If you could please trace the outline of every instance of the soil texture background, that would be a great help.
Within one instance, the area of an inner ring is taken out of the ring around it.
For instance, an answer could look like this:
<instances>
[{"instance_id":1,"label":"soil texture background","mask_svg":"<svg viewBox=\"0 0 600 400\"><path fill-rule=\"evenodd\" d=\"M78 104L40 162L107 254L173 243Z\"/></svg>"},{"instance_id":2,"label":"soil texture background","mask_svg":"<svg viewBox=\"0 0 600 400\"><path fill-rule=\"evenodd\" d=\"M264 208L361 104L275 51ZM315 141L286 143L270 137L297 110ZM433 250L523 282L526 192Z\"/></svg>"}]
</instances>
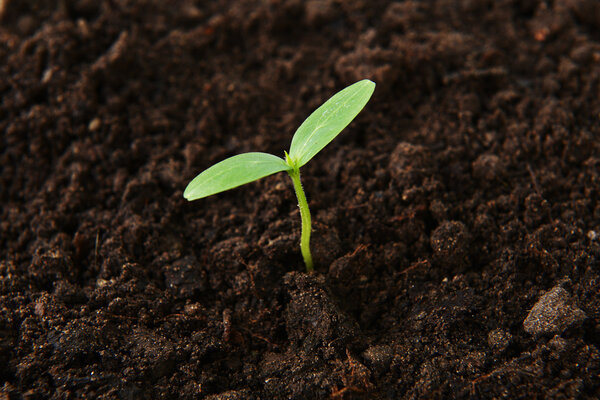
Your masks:
<instances>
[{"instance_id":1,"label":"soil texture background","mask_svg":"<svg viewBox=\"0 0 600 400\"><path fill-rule=\"evenodd\" d=\"M600 4L597 0L437 0L433 1L249 0L179 1L135 0L4 0L0 2L0 382L2 399L298 399L599 398L600 390ZM340 89L365 77L378 83L375 94L358 118L301 172L313 216L313 251L316 273L305 274L299 248L300 219L290 179L284 173L190 204L181 197L185 186L198 172L231 155L258 150L283 156L297 127L314 109Z\"/></svg>"}]
</instances>

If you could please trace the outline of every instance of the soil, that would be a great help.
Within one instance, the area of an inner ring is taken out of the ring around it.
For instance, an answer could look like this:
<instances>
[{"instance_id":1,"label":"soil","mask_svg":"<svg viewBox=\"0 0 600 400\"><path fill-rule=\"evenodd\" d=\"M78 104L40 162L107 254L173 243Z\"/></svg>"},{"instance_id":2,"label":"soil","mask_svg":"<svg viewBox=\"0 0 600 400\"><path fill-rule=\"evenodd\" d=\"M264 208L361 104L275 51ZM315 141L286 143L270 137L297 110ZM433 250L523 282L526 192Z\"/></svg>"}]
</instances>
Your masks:
<instances>
[{"instance_id":1,"label":"soil","mask_svg":"<svg viewBox=\"0 0 600 400\"><path fill-rule=\"evenodd\" d=\"M250 1L70 0L0 0L0 202L0 379L2 399L273 399L600 398L600 4L597 0L391 1L291 0ZM363 112L340 136L303 169L303 180L313 215L313 253L317 272L305 274L299 247L300 220L290 179L282 173L213 197L189 203L181 197L184 187L197 173L228 156L253 150L283 155L296 128L309 113L338 90L365 77L377 82L376 93Z\"/></svg>"}]
</instances>

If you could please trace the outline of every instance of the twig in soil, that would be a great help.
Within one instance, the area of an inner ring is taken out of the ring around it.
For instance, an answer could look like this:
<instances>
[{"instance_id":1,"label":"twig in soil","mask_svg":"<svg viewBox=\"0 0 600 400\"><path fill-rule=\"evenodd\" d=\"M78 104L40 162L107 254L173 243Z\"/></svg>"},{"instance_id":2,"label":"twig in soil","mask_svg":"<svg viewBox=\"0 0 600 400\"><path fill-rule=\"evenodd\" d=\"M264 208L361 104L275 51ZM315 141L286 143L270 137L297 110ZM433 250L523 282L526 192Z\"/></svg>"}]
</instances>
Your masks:
<instances>
[{"instance_id":1,"label":"twig in soil","mask_svg":"<svg viewBox=\"0 0 600 400\"><path fill-rule=\"evenodd\" d=\"M530 164L528 162L527 167L527 168L534 186L534 188L536 193L541 196L541 192L539 187L537 178Z\"/></svg>"},{"instance_id":2,"label":"twig in soil","mask_svg":"<svg viewBox=\"0 0 600 400\"><path fill-rule=\"evenodd\" d=\"M349 206L345 209L348 210L355 210L361 208L368 207L368 204L359 204L355 205Z\"/></svg>"},{"instance_id":3,"label":"twig in soil","mask_svg":"<svg viewBox=\"0 0 600 400\"><path fill-rule=\"evenodd\" d=\"M409 274L407 273L423 265L428 265L430 261L426 260L420 260L408 267L401 271L400 270L400 274Z\"/></svg>"},{"instance_id":4,"label":"twig in soil","mask_svg":"<svg viewBox=\"0 0 600 400\"><path fill-rule=\"evenodd\" d=\"M471 384L471 395L475 397L476 391L476 385L480 382L485 380L493 376L503 373L511 374L512 373L516 374L519 373L532 377L537 375L521 368L510 369L506 366L501 367L496 369L486 374L480 376L471 381L470 386Z\"/></svg>"},{"instance_id":5,"label":"twig in soil","mask_svg":"<svg viewBox=\"0 0 600 400\"><path fill-rule=\"evenodd\" d=\"M254 272L252 272L256 270L256 267L252 266L246 262L238 251L235 251L235 255L237 258L238 262L239 262L246 267L250 281L251 289L254 294L257 298L261 298L256 287L256 283L254 277Z\"/></svg>"},{"instance_id":6,"label":"twig in soil","mask_svg":"<svg viewBox=\"0 0 600 400\"><path fill-rule=\"evenodd\" d=\"M342 377L342 381L344 385L343 389L338 389L337 386L334 386L334 391L329 397L333 399L336 398L343 399L344 394L349 391L357 393L365 393L366 390L355 385L350 383L353 382L359 381L358 383L369 389L372 385L369 383L364 374L357 373L356 370L359 369L360 363L351 356L350 351L346 348L346 352L348 367L350 371L350 379L345 376Z\"/></svg>"},{"instance_id":7,"label":"twig in soil","mask_svg":"<svg viewBox=\"0 0 600 400\"><path fill-rule=\"evenodd\" d=\"M231 332L231 310L227 309L225 309L222 314L223 324L223 340L224 342L228 342L230 338Z\"/></svg>"},{"instance_id":8,"label":"twig in soil","mask_svg":"<svg viewBox=\"0 0 600 400\"><path fill-rule=\"evenodd\" d=\"M398 216L394 216L389 219L389 221L394 222L401 222L407 219L411 219L415 217L418 212L424 211L426 210L426 206L425 205L421 205L416 207L410 212Z\"/></svg>"},{"instance_id":9,"label":"twig in soil","mask_svg":"<svg viewBox=\"0 0 600 400\"><path fill-rule=\"evenodd\" d=\"M359 380L359 383L367 390L372 388L372 384L368 381L368 373L369 372L365 373L364 366L358 361L351 356L350 351L346 347L346 353L350 370L350 376ZM361 374L360 370L362 366L363 371Z\"/></svg>"},{"instance_id":10,"label":"twig in soil","mask_svg":"<svg viewBox=\"0 0 600 400\"><path fill-rule=\"evenodd\" d=\"M307 199L300 179L300 169L335 138L358 114L364 107L374 92L375 83L366 79L349 86L336 94L317 109L302 123L293 136L290 148L283 159L268 153L255 152L240 154L226 159L212 166L201 173L190 182L183 193L184 198L190 201L202 198L238 187L276 173L286 171L292 180L300 211L302 225L300 246L307 272L313 271L313 261L310 249L311 217Z\"/></svg>"},{"instance_id":11,"label":"twig in soil","mask_svg":"<svg viewBox=\"0 0 600 400\"><path fill-rule=\"evenodd\" d=\"M99 238L99 230L97 230L95 241L94 258L94 266L93 264L94 269L96 269L98 265L98 261L97 263L98 257Z\"/></svg>"},{"instance_id":12,"label":"twig in soil","mask_svg":"<svg viewBox=\"0 0 600 400\"><path fill-rule=\"evenodd\" d=\"M349 255L349 257L353 257L357 255L359 253L368 249L369 245L367 244L359 244L355 250Z\"/></svg>"},{"instance_id":13,"label":"twig in soil","mask_svg":"<svg viewBox=\"0 0 600 400\"><path fill-rule=\"evenodd\" d=\"M279 346L263 336L257 334L246 328L240 327L239 329L245 332L254 338L258 339L264 342L277 349Z\"/></svg>"},{"instance_id":14,"label":"twig in soil","mask_svg":"<svg viewBox=\"0 0 600 400\"><path fill-rule=\"evenodd\" d=\"M348 391L351 391L357 393L364 393L364 390L354 386L350 386L342 387L344 388L338 390L336 386L334 386L334 390L335 390L332 394L331 392L330 398L335 399L343 399L343 395Z\"/></svg>"}]
</instances>

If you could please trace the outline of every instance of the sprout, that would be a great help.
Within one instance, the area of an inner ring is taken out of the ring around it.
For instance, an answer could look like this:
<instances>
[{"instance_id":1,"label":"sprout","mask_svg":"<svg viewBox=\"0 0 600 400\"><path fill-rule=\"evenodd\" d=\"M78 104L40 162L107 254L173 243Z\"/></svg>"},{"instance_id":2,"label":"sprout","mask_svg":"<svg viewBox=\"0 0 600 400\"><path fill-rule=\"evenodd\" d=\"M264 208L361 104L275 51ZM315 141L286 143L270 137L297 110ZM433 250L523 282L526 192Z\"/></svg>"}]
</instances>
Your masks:
<instances>
[{"instance_id":1,"label":"sprout","mask_svg":"<svg viewBox=\"0 0 600 400\"><path fill-rule=\"evenodd\" d=\"M337 93L317 109L302 123L293 136L289 153L285 151L285 159L266 153L254 152L237 155L224 160L208 168L193 179L186 188L183 195L189 201L195 200L225 191L282 171L287 171L292 180L298 201L302 221L301 244L301 252L308 272L313 271L313 262L310 249L311 217L307 201L300 179L300 168L309 161L338 135L356 116L364 107L374 92L375 83L365 79L345 88Z\"/></svg>"}]
</instances>

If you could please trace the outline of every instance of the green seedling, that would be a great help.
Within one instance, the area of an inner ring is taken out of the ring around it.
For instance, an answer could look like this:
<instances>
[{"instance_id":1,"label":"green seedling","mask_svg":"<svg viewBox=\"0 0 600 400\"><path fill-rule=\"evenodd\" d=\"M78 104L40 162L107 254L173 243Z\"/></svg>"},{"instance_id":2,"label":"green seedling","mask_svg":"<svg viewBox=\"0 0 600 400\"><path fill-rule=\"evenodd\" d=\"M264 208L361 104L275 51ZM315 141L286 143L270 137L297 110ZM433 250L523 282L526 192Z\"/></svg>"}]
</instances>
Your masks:
<instances>
[{"instance_id":1,"label":"green seedling","mask_svg":"<svg viewBox=\"0 0 600 400\"><path fill-rule=\"evenodd\" d=\"M293 136L289 153L285 151L285 158L280 158L272 154L256 152L245 153L228 158L208 168L193 179L186 188L183 195L189 202L225 191L282 171L287 171L292 180L300 211L302 226L300 247L307 271L313 271L313 262L310 249L311 219L310 211L300 178L300 169L339 134L356 116L365 106L375 89L375 83L365 79L345 88L336 94L318 108L302 123Z\"/></svg>"}]
</instances>

